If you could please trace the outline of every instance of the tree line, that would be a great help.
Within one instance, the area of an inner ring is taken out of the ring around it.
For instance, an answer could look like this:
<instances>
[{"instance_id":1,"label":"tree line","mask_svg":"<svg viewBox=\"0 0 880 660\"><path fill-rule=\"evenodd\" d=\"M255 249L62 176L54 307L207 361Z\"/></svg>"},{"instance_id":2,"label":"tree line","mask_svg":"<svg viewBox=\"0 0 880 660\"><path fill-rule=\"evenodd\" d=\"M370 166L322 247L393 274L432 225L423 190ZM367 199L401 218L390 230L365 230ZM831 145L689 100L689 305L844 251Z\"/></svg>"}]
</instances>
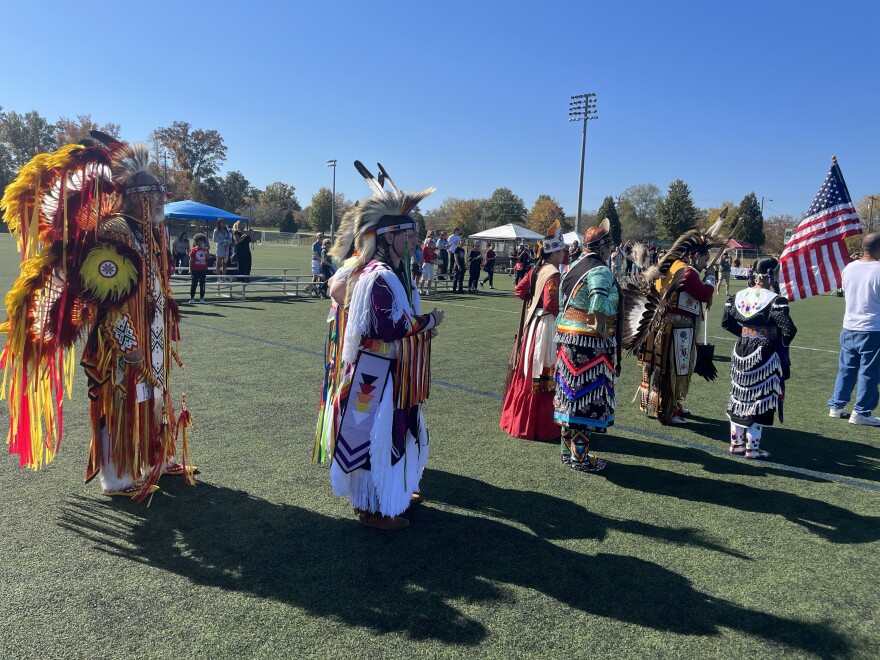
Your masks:
<instances>
[{"instance_id":1,"label":"tree line","mask_svg":"<svg viewBox=\"0 0 880 660\"><path fill-rule=\"evenodd\" d=\"M258 189L237 169L220 174L228 150L218 130L193 128L188 122L176 121L169 126L156 128L150 136L153 159L149 168L168 188L170 201L190 199L242 215L258 227L277 227L283 231L329 231L332 214L338 219L355 203L323 186L315 192L306 208L301 207L293 184L277 181ZM766 218L754 192L747 193L739 203L728 202L703 210L694 204L688 184L679 179L670 183L665 194L653 183L631 185L616 196L606 195L600 208L583 214L580 230L608 217L615 241L672 241L685 231L714 221L725 206L730 207L726 223L737 221L733 236L770 252L782 252L786 228L795 228L799 220L789 215L777 215ZM567 232L575 228L576 218L566 213L555 198L541 193L530 208L509 187L497 188L488 198L465 199L445 198L436 209L414 213L421 230L460 227L466 235L512 222L541 233L558 220ZM99 124L88 114L50 122L35 110L22 114L0 108L0 191L34 155L82 140L94 129L119 138L122 126L114 123ZM876 216L880 214L880 195L862 198L857 208L868 231L877 229Z\"/></svg>"}]
</instances>

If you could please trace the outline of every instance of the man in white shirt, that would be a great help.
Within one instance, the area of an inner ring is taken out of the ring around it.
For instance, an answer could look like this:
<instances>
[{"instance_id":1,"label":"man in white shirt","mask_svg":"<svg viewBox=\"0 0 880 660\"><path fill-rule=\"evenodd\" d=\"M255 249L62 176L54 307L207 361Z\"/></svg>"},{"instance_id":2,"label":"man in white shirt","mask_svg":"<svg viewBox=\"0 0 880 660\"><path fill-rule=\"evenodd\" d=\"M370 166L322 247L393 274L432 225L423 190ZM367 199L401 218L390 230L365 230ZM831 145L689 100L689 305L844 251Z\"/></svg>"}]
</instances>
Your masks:
<instances>
[{"instance_id":1,"label":"man in white shirt","mask_svg":"<svg viewBox=\"0 0 880 660\"><path fill-rule=\"evenodd\" d=\"M872 233L864 237L862 245L864 257L845 266L842 276L846 305L840 341L841 346L838 372L833 395L828 401L831 417L847 417L844 407L849 401L853 388L857 386L856 400L853 411L849 418L850 424L880 426L880 419L872 414L880 399L880 324L880 233Z\"/></svg>"},{"instance_id":2,"label":"man in white shirt","mask_svg":"<svg viewBox=\"0 0 880 660\"><path fill-rule=\"evenodd\" d=\"M455 228L452 235L448 238L449 245L448 250L450 255L454 254L455 251L460 243L462 236L461 237L462 231L460 228Z\"/></svg>"}]
</instances>

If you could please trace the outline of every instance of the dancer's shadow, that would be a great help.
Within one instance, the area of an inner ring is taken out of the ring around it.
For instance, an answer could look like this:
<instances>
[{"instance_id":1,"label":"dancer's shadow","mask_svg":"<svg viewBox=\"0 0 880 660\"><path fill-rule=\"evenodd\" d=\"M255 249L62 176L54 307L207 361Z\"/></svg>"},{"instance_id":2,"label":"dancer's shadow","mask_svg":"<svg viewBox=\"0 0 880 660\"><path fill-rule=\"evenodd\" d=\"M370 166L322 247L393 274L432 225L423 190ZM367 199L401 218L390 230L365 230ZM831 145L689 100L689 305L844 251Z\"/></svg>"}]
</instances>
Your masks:
<instances>
[{"instance_id":1,"label":"dancer's shadow","mask_svg":"<svg viewBox=\"0 0 880 660\"><path fill-rule=\"evenodd\" d=\"M859 515L847 509L815 499L811 499L776 490L763 489L740 483L730 482L720 483L715 479L687 475L644 465L630 465L622 463L614 463L603 473L609 481L621 487L644 492L674 497L678 499L711 504L754 513L780 516L807 529L830 542L846 544L867 543L880 540L880 517Z\"/></svg>"},{"instance_id":2,"label":"dancer's shadow","mask_svg":"<svg viewBox=\"0 0 880 660\"><path fill-rule=\"evenodd\" d=\"M699 449L678 445L671 445L666 443L623 436L610 436L601 436L594 445L599 452L606 451L636 457L641 460L648 459L664 460L702 465L703 469L712 474L749 476L758 478L770 476L776 476L814 482L823 482L821 478L790 471L743 459L735 460ZM726 450L728 445L719 443L717 447L719 451Z\"/></svg>"},{"instance_id":3,"label":"dancer's shadow","mask_svg":"<svg viewBox=\"0 0 880 660\"><path fill-rule=\"evenodd\" d=\"M186 577L196 583L287 602L314 615L381 633L403 632L413 639L432 639L461 646L475 646L488 635L485 626L456 608L454 601L514 604L515 597L506 584L535 590L580 611L677 634L716 635L724 627L763 637L774 643L826 656L849 653L848 642L828 626L787 619L736 605L697 591L686 578L655 564L637 558L606 554L586 555L563 548L533 534L484 517L448 512L426 505L411 511L411 529L394 535L361 528L352 519L327 516L294 506L272 503L235 490L203 484L191 489L173 483L149 508L77 498L65 508L61 525L91 540L106 552ZM564 500L547 497L547 516L554 516ZM445 476L447 493L460 487ZM499 489L498 497L510 493Z\"/></svg>"},{"instance_id":4,"label":"dancer's shadow","mask_svg":"<svg viewBox=\"0 0 880 660\"><path fill-rule=\"evenodd\" d=\"M440 502L456 507L510 521L525 526L540 538L557 540L580 539L603 540L609 531L618 531L681 545L686 545L723 553L741 559L749 558L712 540L700 529L665 527L637 521L609 518L593 512L573 502L537 492L501 488L469 477L436 470L427 470L424 479L429 486L427 495L432 503Z\"/></svg>"}]
</instances>

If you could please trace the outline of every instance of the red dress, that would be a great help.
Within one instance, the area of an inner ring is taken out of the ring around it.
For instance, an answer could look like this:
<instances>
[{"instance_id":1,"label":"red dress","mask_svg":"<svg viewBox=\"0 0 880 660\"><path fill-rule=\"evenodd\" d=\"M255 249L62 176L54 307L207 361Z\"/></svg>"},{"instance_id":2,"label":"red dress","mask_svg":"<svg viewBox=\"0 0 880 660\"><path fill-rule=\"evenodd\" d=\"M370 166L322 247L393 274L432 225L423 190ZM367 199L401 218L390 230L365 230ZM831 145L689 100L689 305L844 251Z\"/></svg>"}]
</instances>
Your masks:
<instances>
[{"instance_id":1,"label":"red dress","mask_svg":"<svg viewBox=\"0 0 880 660\"><path fill-rule=\"evenodd\" d=\"M540 297L534 313L523 329L521 340L516 348L518 360L509 377L510 383L505 395L500 423L500 427L510 435L518 438L543 441L560 440L560 429L554 421L555 360L556 356L555 323L559 308L558 294L560 279L558 271L554 266L545 265L540 269L551 268L555 271L546 281L542 291L534 293ZM533 269L516 285L515 294L523 300L526 310L530 305L529 294L534 278L540 275Z\"/></svg>"}]
</instances>

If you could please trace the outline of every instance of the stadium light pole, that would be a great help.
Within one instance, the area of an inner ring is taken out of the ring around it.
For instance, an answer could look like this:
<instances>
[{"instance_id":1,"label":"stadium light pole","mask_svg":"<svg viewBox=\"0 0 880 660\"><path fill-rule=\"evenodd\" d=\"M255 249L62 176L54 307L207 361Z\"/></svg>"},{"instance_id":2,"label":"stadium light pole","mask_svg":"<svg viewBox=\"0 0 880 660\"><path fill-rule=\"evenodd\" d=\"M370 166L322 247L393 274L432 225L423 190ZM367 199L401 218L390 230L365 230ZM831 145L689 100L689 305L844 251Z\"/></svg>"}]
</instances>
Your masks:
<instances>
[{"instance_id":1,"label":"stadium light pole","mask_svg":"<svg viewBox=\"0 0 880 660\"><path fill-rule=\"evenodd\" d=\"M330 236L331 242L334 238L335 216L335 174L337 162L335 158L327 161L327 167L332 167L333 171L332 200L331 198L331 219Z\"/></svg>"},{"instance_id":2,"label":"stadium light pole","mask_svg":"<svg viewBox=\"0 0 880 660\"><path fill-rule=\"evenodd\" d=\"M585 150L587 123L590 120L597 119L596 108L596 93L587 93L572 96L569 109L569 122L576 122L581 121L583 125L582 134L582 145L580 165L580 172L578 194L578 203L576 223L575 231L581 231L581 225Z\"/></svg>"}]
</instances>

